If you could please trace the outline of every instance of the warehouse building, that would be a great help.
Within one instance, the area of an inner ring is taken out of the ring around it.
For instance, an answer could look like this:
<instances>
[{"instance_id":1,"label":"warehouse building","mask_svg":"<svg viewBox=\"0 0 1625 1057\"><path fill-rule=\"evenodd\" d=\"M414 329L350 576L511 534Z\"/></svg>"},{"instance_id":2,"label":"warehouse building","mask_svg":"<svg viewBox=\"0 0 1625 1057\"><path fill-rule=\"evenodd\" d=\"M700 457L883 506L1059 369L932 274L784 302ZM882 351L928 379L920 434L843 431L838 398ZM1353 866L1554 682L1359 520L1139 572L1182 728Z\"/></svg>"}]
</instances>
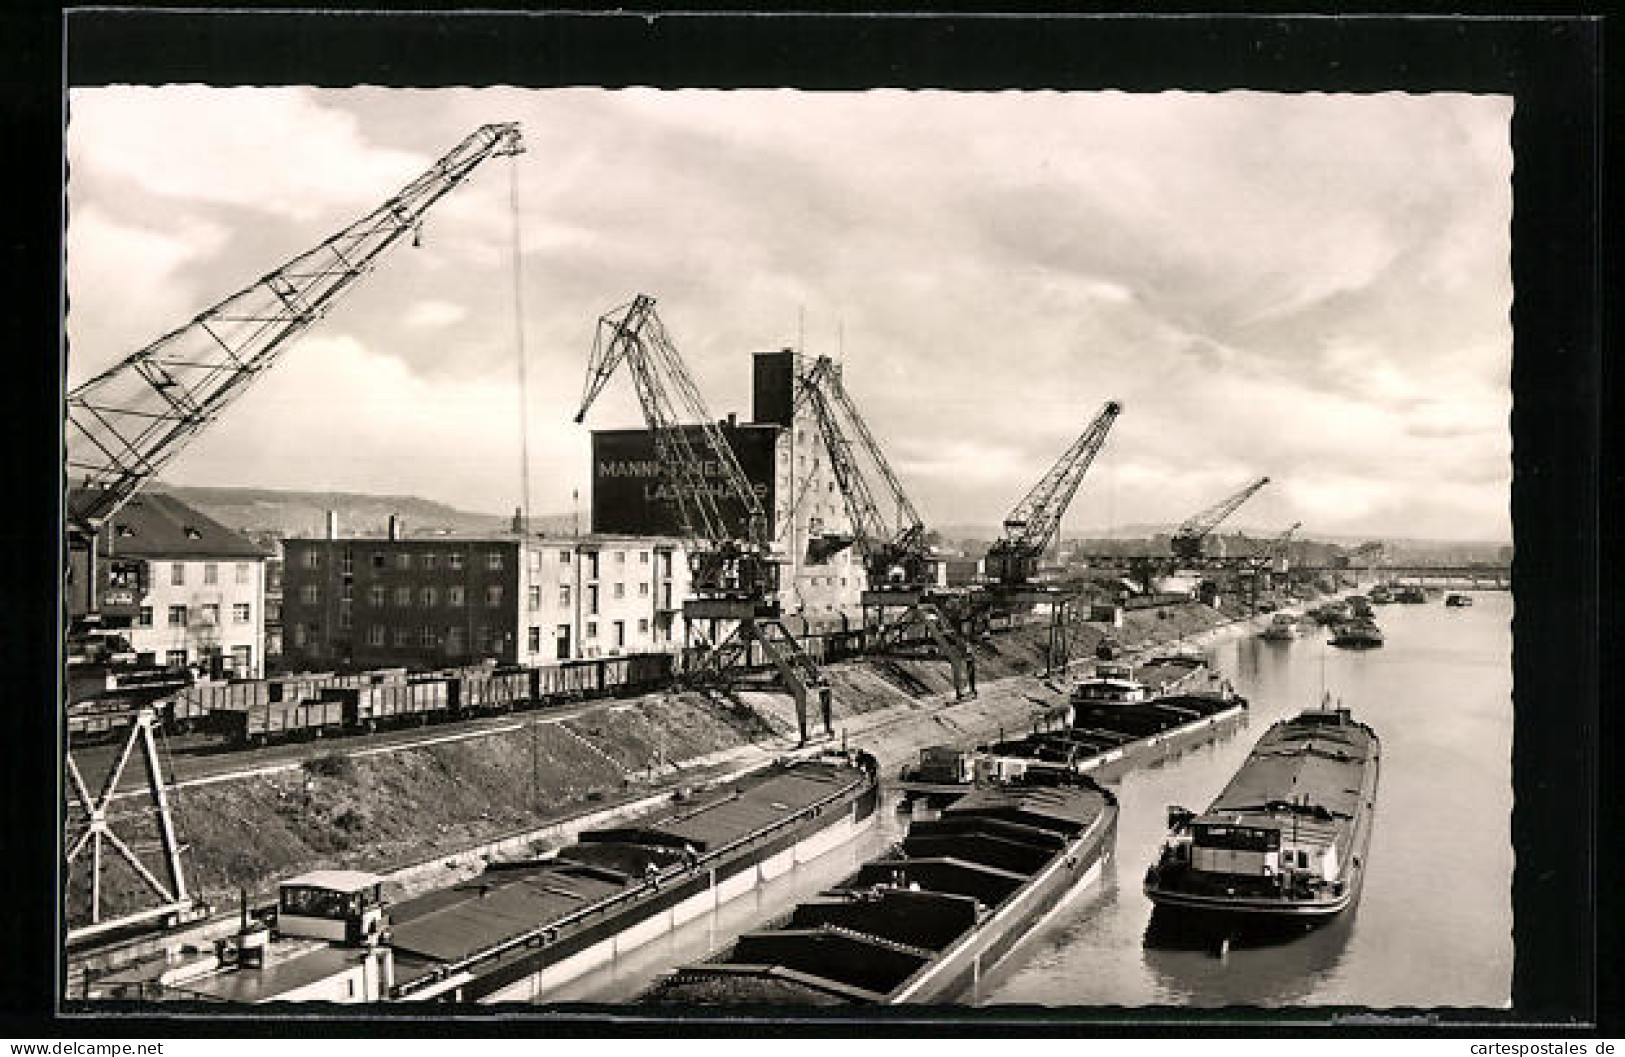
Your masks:
<instances>
[{"instance_id":1,"label":"warehouse building","mask_svg":"<svg viewBox=\"0 0 1625 1057\"><path fill-rule=\"evenodd\" d=\"M265 567L268 551L243 535L215 521L176 498L162 493L143 493L129 500L104 526L97 540L101 609L109 619L115 620L142 665L196 668L208 674L254 678L264 673Z\"/></svg>"},{"instance_id":2,"label":"warehouse building","mask_svg":"<svg viewBox=\"0 0 1625 1057\"><path fill-rule=\"evenodd\" d=\"M783 559L779 600L787 625L796 633L814 633L860 626L865 574L861 558L851 550L851 522L827 455L815 415L808 406L796 408L797 355L789 349L753 355L753 422L740 423L731 415L721 428L768 516L775 547ZM655 456L653 435L647 429L595 431L593 435L591 524L594 532L682 536L680 512ZM743 509L722 494L722 468L708 462L704 471L718 481L718 503L743 535ZM693 426L690 439L698 451L705 451L701 428Z\"/></svg>"},{"instance_id":3,"label":"warehouse building","mask_svg":"<svg viewBox=\"0 0 1625 1057\"><path fill-rule=\"evenodd\" d=\"M615 535L552 537L511 535L406 537L398 520L393 518L387 538L341 538L331 514L325 539L285 539L282 608L284 666L289 669L435 668L493 659L504 664L534 664L678 649L683 643L681 608L690 581L685 553L677 539Z\"/></svg>"}]
</instances>

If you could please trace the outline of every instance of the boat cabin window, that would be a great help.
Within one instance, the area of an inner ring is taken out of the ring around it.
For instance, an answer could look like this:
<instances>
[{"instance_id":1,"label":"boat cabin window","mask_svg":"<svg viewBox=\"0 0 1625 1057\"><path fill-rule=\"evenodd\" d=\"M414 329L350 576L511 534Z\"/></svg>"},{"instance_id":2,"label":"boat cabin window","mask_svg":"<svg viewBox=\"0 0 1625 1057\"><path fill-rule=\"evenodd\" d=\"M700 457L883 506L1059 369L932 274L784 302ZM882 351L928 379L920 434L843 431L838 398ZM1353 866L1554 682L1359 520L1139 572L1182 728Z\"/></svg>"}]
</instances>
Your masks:
<instances>
[{"instance_id":1,"label":"boat cabin window","mask_svg":"<svg viewBox=\"0 0 1625 1057\"><path fill-rule=\"evenodd\" d=\"M291 915L341 921L359 918L365 909L379 902L377 886L354 892L342 892L326 888L299 885L282 887L280 893L280 912Z\"/></svg>"},{"instance_id":2,"label":"boat cabin window","mask_svg":"<svg viewBox=\"0 0 1625 1057\"><path fill-rule=\"evenodd\" d=\"M1264 852L1278 850L1280 845L1280 834L1279 830L1230 825L1205 825L1194 827L1194 842L1202 847Z\"/></svg>"}]
</instances>

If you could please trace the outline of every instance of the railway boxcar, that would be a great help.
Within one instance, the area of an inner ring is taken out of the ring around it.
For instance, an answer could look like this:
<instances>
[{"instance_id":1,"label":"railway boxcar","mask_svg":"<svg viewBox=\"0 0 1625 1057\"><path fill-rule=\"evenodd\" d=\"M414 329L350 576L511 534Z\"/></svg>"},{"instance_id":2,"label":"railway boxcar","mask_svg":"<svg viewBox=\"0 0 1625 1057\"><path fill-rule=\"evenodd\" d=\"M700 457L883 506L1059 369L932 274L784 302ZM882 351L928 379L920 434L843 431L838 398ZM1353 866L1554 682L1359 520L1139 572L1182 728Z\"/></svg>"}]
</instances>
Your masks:
<instances>
[{"instance_id":1,"label":"railway boxcar","mask_svg":"<svg viewBox=\"0 0 1625 1057\"><path fill-rule=\"evenodd\" d=\"M309 700L273 702L268 701L241 712L232 711L220 713L224 718L228 736L241 743L262 744L272 740L302 737L318 737L330 732L342 730L345 724L344 704L338 700Z\"/></svg>"},{"instance_id":2,"label":"railway boxcar","mask_svg":"<svg viewBox=\"0 0 1625 1057\"><path fill-rule=\"evenodd\" d=\"M367 686L331 687L321 691L322 702L335 702L341 705L342 724L349 729L375 730L380 726L414 720L425 723L436 716L447 714L450 704L452 679L442 677L404 682L388 682Z\"/></svg>"},{"instance_id":3,"label":"railway boxcar","mask_svg":"<svg viewBox=\"0 0 1625 1057\"><path fill-rule=\"evenodd\" d=\"M522 707L537 698L537 687L540 670L532 668L513 668L502 670L489 669L464 674L454 681L455 692L452 704L454 710L469 712L485 712L507 710Z\"/></svg>"}]
</instances>

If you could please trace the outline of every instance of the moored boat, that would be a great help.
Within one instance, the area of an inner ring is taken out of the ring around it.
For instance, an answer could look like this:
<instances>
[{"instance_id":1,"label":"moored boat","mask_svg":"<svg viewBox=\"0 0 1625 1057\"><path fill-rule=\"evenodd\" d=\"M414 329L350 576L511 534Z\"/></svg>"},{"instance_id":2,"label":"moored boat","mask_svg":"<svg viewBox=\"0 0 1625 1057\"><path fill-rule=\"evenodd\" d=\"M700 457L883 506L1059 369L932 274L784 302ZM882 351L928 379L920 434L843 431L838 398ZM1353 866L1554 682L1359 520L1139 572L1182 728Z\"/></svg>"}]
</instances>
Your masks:
<instances>
[{"instance_id":1,"label":"moored boat","mask_svg":"<svg viewBox=\"0 0 1625 1057\"><path fill-rule=\"evenodd\" d=\"M1380 629L1373 621L1356 619L1335 626L1329 644L1343 648L1366 649L1383 646L1384 638Z\"/></svg>"},{"instance_id":2,"label":"moored boat","mask_svg":"<svg viewBox=\"0 0 1625 1057\"><path fill-rule=\"evenodd\" d=\"M1270 623L1260 633L1261 638L1270 641L1291 641L1300 637L1300 632L1296 618L1289 614L1276 614Z\"/></svg>"},{"instance_id":3,"label":"moored boat","mask_svg":"<svg viewBox=\"0 0 1625 1057\"><path fill-rule=\"evenodd\" d=\"M1444 603L1446 607L1456 608L1461 607L1470 607L1473 603L1473 598L1469 595L1457 593L1451 593L1446 598Z\"/></svg>"},{"instance_id":4,"label":"moored boat","mask_svg":"<svg viewBox=\"0 0 1625 1057\"><path fill-rule=\"evenodd\" d=\"M1377 585L1370 590L1367 597L1372 604L1387 604L1396 601L1396 597L1392 590L1386 585Z\"/></svg>"},{"instance_id":5,"label":"moored boat","mask_svg":"<svg viewBox=\"0 0 1625 1057\"><path fill-rule=\"evenodd\" d=\"M1208 810L1199 816L1182 808L1169 809L1170 834L1144 880L1144 892L1158 907L1260 918L1328 919L1356 902L1364 879L1380 769L1381 743L1372 728L1353 719L1349 709L1323 707L1271 726Z\"/></svg>"},{"instance_id":6,"label":"moored boat","mask_svg":"<svg viewBox=\"0 0 1625 1057\"><path fill-rule=\"evenodd\" d=\"M1394 601L1405 604L1425 604L1428 598L1422 586L1412 585L1406 585L1398 588L1394 596Z\"/></svg>"},{"instance_id":7,"label":"moored boat","mask_svg":"<svg viewBox=\"0 0 1625 1057\"><path fill-rule=\"evenodd\" d=\"M964 996L1026 936L1098 880L1114 844L1118 808L1113 793L1087 778L1052 771L974 790L944 809L939 819L914 822L905 840L833 888L802 904L770 928L746 933L718 956L680 969L658 983L645 999L662 1005L774 1004L817 1005L895 1004L952 1001Z\"/></svg>"}]
</instances>

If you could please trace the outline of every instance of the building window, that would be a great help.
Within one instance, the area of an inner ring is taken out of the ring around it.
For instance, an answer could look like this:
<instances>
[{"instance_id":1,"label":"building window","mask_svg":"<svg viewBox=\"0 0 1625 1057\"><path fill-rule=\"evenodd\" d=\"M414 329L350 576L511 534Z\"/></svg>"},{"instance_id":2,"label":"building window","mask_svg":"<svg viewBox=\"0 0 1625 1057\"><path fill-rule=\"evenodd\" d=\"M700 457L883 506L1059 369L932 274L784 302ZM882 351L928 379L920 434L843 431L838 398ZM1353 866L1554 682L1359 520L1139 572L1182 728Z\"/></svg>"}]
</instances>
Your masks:
<instances>
[{"instance_id":1,"label":"building window","mask_svg":"<svg viewBox=\"0 0 1625 1057\"><path fill-rule=\"evenodd\" d=\"M300 592L301 603L312 605L320 603L320 590L318 585L310 584L302 586Z\"/></svg>"},{"instance_id":2,"label":"building window","mask_svg":"<svg viewBox=\"0 0 1625 1057\"><path fill-rule=\"evenodd\" d=\"M385 569L387 562L386 556L383 553L375 552L371 555L371 566L376 571L381 571Z\"/></svg>"},{"instance_id":3,"label":"building window","mask_svg":"<svg viewBox=\"0 0 1625 1057\"><path fill-rule=\"evenodd\" d=\"M350 547L346 547L343 552L341 560L341 571L343 575L348 576L353 574L353 551Z\"/></svg>"},{"instance_id":4,"label":"building window","mask_svg":"<svg viewBox=\"0 0 1625 1057\"><path fill-rule=\"evenodd\" d=\"M153 627L153 610L151 606L140 606L135 622L137 627Z\"/></svg>"},{"instance_id":5,"label":"building window","mask_svg":"<svg viewBox=\"0 0 1625 1057\"><path fill-rule=\"evenodd\" d=\"M617 582L613 585L614 589L613 597L617 599L625 598L624 582Z\"/></svg>"},{"instance_id":6,"label":"building window","mask_svg":"<svg viewBox=\"0 0 1625 1057\"><path fill-rule=\"evenodd\" d=\"M425 570L436 570L438 563L438 558L436 554L432 553L425 553L421 559L422 568Z\"/></svg>"},{"instance_id":7,"label":"building window","mask_svg":"<svg viewBox=\"0 0 1625 1057\"><path fill-rule=\"evenodd\" d=\"M559 605L563 607L568 607L571 603L571 586L567 584L559 586Z\"/></svg>"},{"instance_id":8,"label":"building window","mask_svg":"<svg viewBox=\"0 0 1625 1057\"><path fill-rule=\"evenodd\" d=\"M532 626L528 628L527 645L529 652L534 653L540 652L541 646L541 628L538 626Z\"/></svg>"},{"instance_id":9,"label":"building window","mask_svg":"<svg viewBox=\"0 0 1625 1057\"><path fill-rule=\"evenodd\" d=\"M621 647L625 645L626 638L625 633L625 622L621 620L617 620L613 622L614 639L614 646Z\"/></svg>"},{"instance_id":10,"label":"building window","mask_svg":"<svg viewBox=\"0 0 1625 1057\"><path fill-rule=\"evenodd\" d=\"M640 597L648 597L650 593L650 584L647 582L641 582L638 584Z\"/></svg>"},{"instance_id":11,"label":"building window","mask_svg":"<svg viewBox=\"0 0 1625 1057\"><path fill-rule=\"evenodd\" d=\"M435 648L439 643L438 635L433 627L425 626L420 629L419 636L419 646L426 648Z\"/></svg>"},{"instance_id":12,"label":"building window","mask_svg":"<svg viewBox=\"0 0 1625 1057\"><path fill-rule=\"evenodd\" d=\"M184 563L171 563L170 572L170 581L172 586L183 586L185 583L185 567Z\"/></svg>"},{"instance_id":13,"label":"building window","mask_svg":"<svg viewBox=\"0 0 1625 1057\"><path fill-rule=\"evenodd\" d=\"M340 608L338 616L338 626L341 631L347 631L351 629L353 621L353 612L352 607L348 604L343 604Z\"/></svg>"},{"instance_id":14,"label":"building window","mask_svg":"<svg viewBox=\"0 0 1625 1057\"><path fill-rule=\"evenodd\" d=\"M648 565L650 562L650 555L648 551L640 551L639 556L640 564Z\"/></svg>"},{"instance_id":15,"label":"building window","mask_svg":"<svg viewBox=\"0 0 1625 1057\"><path fill-rule=\"evenodd\" d=\"M305 552L304 559L304 564L307 569L319 569L321 564L320 559L321 557L320 552L314 549L310 549Z\"/></svg>"},{"instance_id":16,"label":"building window","mask_svg":"<svg viewBox=\"0 0 1625 1057\"><path fill-rule=\"evenodd\" d=\"M558 551L559 564L569 564L571 560L571 551L567 550Z\"/></svg>"},{"instance_id":17,"label":"building window","mask_svg":"<svg viewBox=\"0 0 1625 1057\"><path fill-rule=\"evenodd\" d=\"M615 551L616 565L626 565L626 551Z\"/></svg>"},{"instance_id":18,"label":"building window","mask_svg":"<svg viewBox=\"0 0 1625 1057\"><path fill-rule=\"evenodd\" d=\"M236 645L231 648L232 668L237 676L244 677L252 675L252 647L248 645Z\"/></svg>"},{"instance_id":19,"label":"building window","mask_svg":"<svg viewBox=\"0 0 1625 1057\"><path fill-rule=\"evenodd\" d=\"M167 617L168 627L187 627L187 607L183 605L170 605L168 609Z\"/></svg>"},{"instance_id":20,"label":"building window","mask_svg":"<svg viewBox=\"0 0 1625 1057\"><path fill-rule=\"evenodd\" d=\"M662 585L663 603L663 608L668 609L672 609L672 586L669 582Z\"/></svg>"},{"instance_id":21,"label":"building window","mask_svg":"<svg viewBox=\"0 0 1625 1057\"><path fill-rule=\"evenodd\" d=\"M670 552L663 552L661 555L661 575L666 578L672 577L672 556Z\"/></svg>"},{"instance_id":22,"label":"building window","mask_svg":"<svg viewBox=\"0 0 1625 1057\"><path fill-rule=\"evenodd\" d=\"M498 551L492 551L487 554L486 568L490 571L501 571L503 568L503 554Z\"/></svg>"},{"instance_id":23,"label":"building window","mask_svg":"<svg viewBox=\"0 0 1625 1057\"><path fill-rule=\"evenodd\" d=\"M587 599L588 605L588 613L595 615L599 612L599 586L596 584L590 584L587 589L588 595Z\"/></svg>"},{"instance_id":24,"label":"building window","mask_svg":"<svg viewBox=\"0 0 1625 1057\"><path fill-rule=\"evenodd\" d=\"M245 624L251 622L251 606L247 603L237 603L232 606L233 619L234 623Z\"/></svg>"},{"instance_id":25,"label":"building window","mask_svg":"<svg viewBox=\"0 0 1625 1057\"><path fill-rule=\"evenodd\" d=\"M501 606L503 598L503 587L500 585L488 585L486 588L486 606L491 607Z\"/></svg>"},{"instance_id":26,"label":"building window","mask_svg":"<svg viewBox=\"0 0 1625 1057\"><path fill-rule=\"evenodd\" d=\"M400 586L395 589L394 600L396 605L402 607L411 605L411 588L406 586Z\"/></svg>"},{"instance_id":27,"label":"building window","mask_svg":"<svg viewBox=\"0 0 1625 1057\"><path fill-rule=\"evenodd\" d=\"M381 585L374 585L369 588L369 604L375 607L381 607L385 605L387 600L387 591L385 587Z\"/></svg>"},{"instance_id":28,"label":"building window","mask_svg":"<svg viewBox=\"0 0 1625 1057\"><path fill-rule=\"evenodd\" d=\"M528 608L533 611L541 608L541 587L538 585L531 585L528 589L527 593L528 597Z\"/></svg>"},{"instance_id":29,"label":"building window","mask_svg":"<svg viewBox=\"0 0 1625 1057\"><path fill-rule=\"evenodd\" d=\"M171 649L166 652L166 665L170 668L178 668L185 667L188 661L187 650L183 648L181 649Z\"/></svg>"},{"instance_id":30,"label":"building window","mask_svg":"<svg viewBox=\"0 0 1625 1057\"><path fill-rule=\"evenodd\" d=\"M465 600L465 589L460 585L448 586L447 598L448 604L454 607L463 607Z\"/></svg>"},{"instance_id":31,"label":"building window","mask_svg":"<svg viewBox=\"0 0 1625 1057\"><path fill-rule=\"evenodd\" d=\"M587 579L594 580L598 578L599 574L599 555L597 551L585 553L585 557L587 562Z\"/></svg>"},{"instance_id":32,"label":"building window","mask_svg":"<svg viewBox=\"0 0 1625 1057\"><path fill-rule=\"evenodd\" d=\"M293 640L296 647L304 647L307 643L307 627L302 623L296 623L293 627Z\"/></svg>"},{"instance_id":33,"label":"building window","mask_svg":"<svg viewBox=\"0 0 1625 1057\"><path fill-rule=\"evenodd\" d=\"M464 556L460 553L452 553L447 555L447 566L449 570L456 571L462 570L464 566Z\"/></svg>"},{"instance_id":34,"label":"building window","mask_svg":"<svg viewBox=\"0 0 1625 1057\"><path fill-rule=\"evenodd\" d=\"M448 653L462 653L465 648L463 627L458 626L449 626L445 638L445 648Z\"/></svg>"},{"instance_id":35,"label":"building window","mask_svg":"<svg viewBox=\"0 0 1625 1057\"><path fill-rule=\"evenodd\" d=\"M647 618L640 618L638 621L638 631L640 635L647 635L649 628L649 622Z\"/></svg>"},{"instance_id":36,"label":"building window","mask_svg":"<svg viewBox=\"0 0 1625 1057\"><path fill-rule=\"evenodd\" d=\"M235 564L235 583L240 586L249 585L252 581L252 567L250 563L240 562Z\"/></svg>"},{"instance_id":37,"label":"building window","mask_svg":"<svg viewBox=\"0 0 1625 1057\"><path fill-rule=\"evenodd\" d=\"M420 589L420 605L426 607L434 607L437 603L437 592L435 588L431 586L426 586Z\"/></svg>"},{"instance_id":38,"label":"building window","mask_svg":"<svg viewBox=\"0 0 1625 1057\"><path fill-rule=\"evenodd\" d=\"M568 659L570 655L570 646L571 630L569 624L558 624L556 628L555 647L556 659L563 660Z\"/></svg>"},{"instance_id":39,"label":"building window","mask_svg":"<svg viewBox=\"0 0 1625 1057\"><path fill-rule=\"evenodd\" d=\"M386 642L386 630L385 626L376 624L370 626L368 630L368 644L372 646L383 646Z\"/></svg>"},{"instance_id":40,"label":"building window","mask_svg":"<svg viewBox=\"0 0 1625 1057\"><path fill-rule=\"evenodd\" d=\"M347 579L341 583L341 601L345 602L349 602L353 601L353 582Z\"/></svg>"},{"instance_id":41,"label":"building window","mask_svg":"<svg viewBox=\"0 0 1625 1057\"><path fill-rule=\"evenodd\" d=\"M412 566L411 554L406 552L399 552L396 556L396 567L400 570L410 570Z\"/></svg>"},{"instance_id":42,"label":"building window","mask_svg":"<svg viewBox=\"0 0 1625 1057\"><path fill-rule=\"evenodd\" d=\"M596 621L587 621L586 626L585 637L589 639L596 639L598 626Z\"/></svg>"},{"instance_id":43,"label":"building window","mask_svg":"<svg viewBox=\"0 0 1625 1057\"><path fill-rule=\"evenodd\" d=\"M411 644L411 633L410 629L402 628L396 628L394 634L394 645L397 647L409 647Z\"/></svg>"}]
</instances>

